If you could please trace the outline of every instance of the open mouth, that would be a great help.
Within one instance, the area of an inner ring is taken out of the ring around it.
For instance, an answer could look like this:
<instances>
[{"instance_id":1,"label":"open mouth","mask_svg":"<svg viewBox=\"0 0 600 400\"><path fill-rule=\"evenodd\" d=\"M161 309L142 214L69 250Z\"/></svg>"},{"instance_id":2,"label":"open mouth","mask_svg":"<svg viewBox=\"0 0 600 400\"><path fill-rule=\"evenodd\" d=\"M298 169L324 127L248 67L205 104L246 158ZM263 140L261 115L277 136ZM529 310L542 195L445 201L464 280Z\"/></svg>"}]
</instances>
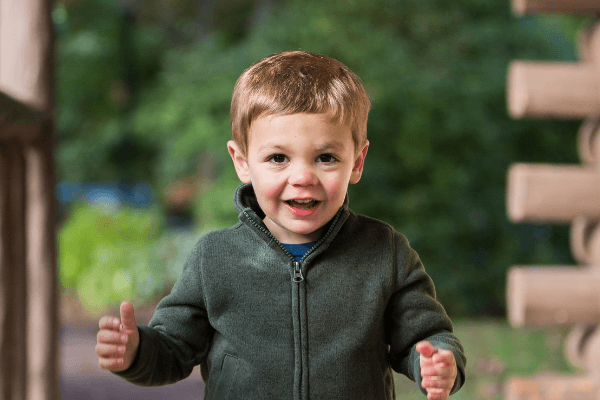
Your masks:
<instances>
[{"instance_id":1,"label":"open mouth","mask_svg":"<svg viewBox=\"0 0 600 400\"><path fill-rule=\"evenodd\" d=\"M297 199L299 200L289 200L285 202L292 207L299 209L307 210L312 208L318 205L319 201L309 199L303 200Z\"/></svg>"}]
</instances>

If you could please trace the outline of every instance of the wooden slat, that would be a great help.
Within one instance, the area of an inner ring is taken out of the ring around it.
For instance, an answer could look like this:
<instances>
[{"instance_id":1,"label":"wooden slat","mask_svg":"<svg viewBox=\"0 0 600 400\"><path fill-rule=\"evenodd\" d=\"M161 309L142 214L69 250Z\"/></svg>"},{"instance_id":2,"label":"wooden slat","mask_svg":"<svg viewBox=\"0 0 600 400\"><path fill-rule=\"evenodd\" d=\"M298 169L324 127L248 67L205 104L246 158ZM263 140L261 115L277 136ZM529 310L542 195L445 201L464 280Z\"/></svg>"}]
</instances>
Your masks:
<instances>
[{"instance_id":1,"label":"wooden slat","mask_svg":"<svg viewBox=\"0 0 600 400\"><path fill-rule=\"evenodd\" d=\"M588 267L514 267L508 272L507 287L507 310L510 322L515 326L527 326L572 325L579 323L588 323L600 320L600 269Z\"/></svg>"},{"instance_id":2,"label":"wooden slat","mask_svg":"<svg viewBox=\"0 0 600 400\"><path fill-rule=\"evenodd\" d=\"M43 133L48 140L30 145L26 151L27 169L27 242L28 311L27 316L29 323L27 333L29 347L28 360L28 400L44 399L58 399L60 375L59 353L57 344L59 340L59 301L56 262L56 220L53 190L55 182L52 158L52 126L47 124Z\"/></svg>"},{"instance_id":3,"label":"wooden slat","mask_svg":"<svg viewBox=\"0 0 600 400\"><path fill-rule=\"evenodd\" d=\"M0 142L9 140L16 139L24 143L31 142L39 138L42 126L47 117L45 113L35 110L4 93L0 91Z\"/></svg>"},{"instance_id":4,"label":"wooden slat","mask_svg":"<svg viewBox=\"0 0 600 400\"><path fill-rule=\"evenodd\" d=\"M9 217L10 215L10 202L9 189L11 185L9 170L9 162L8 149L0 145L0 372L0 398L5 399L11 399L11 371L12 350L10 342L11 332L11 302L12 270L10 267L12 264L12 240Z\"/></svg>"},{"instance_id":5,"label":"wooden slat","mask_svg":"<svg viewBox=\"0 0 600 400\"><path fill-rule=\"evenodd\" d=\"M596 70L593 66L581 63L513 61L509 67L507 81L507 104L510 115L514 118L531 117L562 118L577 119L600 113L600 79Z\"/></svg>"},{"instance_id":6,"label":"wooden slat","mask_svg":"<svg viewBox=\"0 0 600 400\"><path fill-rule=\"evenodd\" d=\"M515 222L530 221L569 222L578 216L596 217L600 216L600 173L597 168L566 165L532 164L521 164L517 163L510 167L507 180L507 205L509 217Z\"/></svg>"},{"instance_id":7,"label":"wooden slat","mask_svg":"<svg viewBox=\"0 0 600 400\"><path fill-rule=\"evenodd\" d=\"M26 398L27 384L27 362L26 357L28 351L26 337L23 333L27 331L27 311L28 301L27 296L26 265L26 228L25 224L26 218L25 214L26 178L24 151L24 146L17 142L15 146L11 146L12 150L9 155L10 163L11 184L10 191L12 205L11 210L11 231L14 247L12 293L13 300L12 309L12 321L13 329L11 342L14 347L16 355L13 360L14 385L12 395L14 399Z\"/></svg>"},{"instance_id":8,"label":"wooden slat","mask_svg":"<svg viewBox=\"0 0 600 400\"><path fill-rule=\"evenodd\" d=\"M600 13L600 3L596 0L512 0L512 8L515 13L519 15L538 13Z\"/></svg>"},{"instance_id":9,"label":"wooden slat","mask_svg":"<svg viewBox=\"0 0 600 400\"><path fill-rule=\"evenodd\" d=\"M2 240L0 252L2 253L0 269L2 290L1 311L2 330L1 353L2 362L8 362L2 370L0 380L2 384L1 392L9 399L26 399L27 368L26 361L27 348L26 343L26 309L27 304L26 291L25 216L25 163L23 155L23 146L16 141L4 143L0 150L0 166L3 170L0 177L3 184L1 188L0 232Z\"/></svg>"}]
</instances>

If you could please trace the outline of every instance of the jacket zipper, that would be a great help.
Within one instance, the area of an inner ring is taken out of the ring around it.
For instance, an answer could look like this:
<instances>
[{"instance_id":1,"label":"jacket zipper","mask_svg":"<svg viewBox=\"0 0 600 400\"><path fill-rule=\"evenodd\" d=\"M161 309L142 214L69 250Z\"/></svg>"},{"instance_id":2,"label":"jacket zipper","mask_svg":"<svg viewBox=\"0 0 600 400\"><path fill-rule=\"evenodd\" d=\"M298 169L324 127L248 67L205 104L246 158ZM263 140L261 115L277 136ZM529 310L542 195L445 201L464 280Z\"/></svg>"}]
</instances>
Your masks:
<instances>
[{"instance_id":1,"label":"jacket zipper","mask_svg":"<svg viewBox=\"0 0 600 400\"><path fill-rule=\"evenodd\" d=\"M304 277L302 273L301 266L300 262L296 261L294 261L294 276L293 280L295 283L299 283L303 281L304 279Z\"/></svg>"},{"instance_id":2,"label":"jacket zipper","mask_svg":"<svg viewBox=\"0 0 600 400\"><path fill-rule=\"evenodd\" d=\"M292 255L278 239L274 237L270 231L259 224L244 210L243 212L246 217L254 226L273 240L288 256L292 260L293 270L293 277L292 281L296 284L294 288L298 301L298 307L297 324L299 330L298 335L298 344L300 351L300 364L296 373L298 374L295 380L295 391L294 395L300 399L304 399L308 397L307 390L307 372L304 367L304 355L302 349L303 345L302 341L303 331L306 328L302 322L301 310L304 308L301 303L306 299L302 299L301 290L301 284L304 280L304 276L302 272L302 264L305 259L328 238L336 224L342 213L342 208L336 214L328 230L319 241L317 241L309 251L304 254L300 261L296 261Z\"/></svg>"}]
</instances>

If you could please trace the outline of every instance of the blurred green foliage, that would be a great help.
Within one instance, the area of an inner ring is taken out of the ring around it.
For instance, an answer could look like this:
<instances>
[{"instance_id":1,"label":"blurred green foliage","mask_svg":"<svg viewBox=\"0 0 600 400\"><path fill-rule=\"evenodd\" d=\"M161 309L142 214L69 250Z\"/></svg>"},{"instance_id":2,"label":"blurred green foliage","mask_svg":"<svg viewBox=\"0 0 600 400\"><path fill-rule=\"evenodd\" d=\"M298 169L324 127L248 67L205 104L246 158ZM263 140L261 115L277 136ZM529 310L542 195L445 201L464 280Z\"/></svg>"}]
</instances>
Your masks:
<instances>
[{"instance_id":1,"label":"blurred green foliage","mask_svg":"<svg viewBox=\"0 0 600 400\"><path fill-rule=\"evenodd\" d=\"M61 227L58 238L60 282L67 291L76 292L83 305L89 312L98 313L126 299L138 304L149 301L164 293L181 272L183 260L197 239L197 235L193 234L174 236L164 231L162 222L163 218L158 209L146 210L123 208L118 209L93 207L83 204L76 204L73 209L67 222Z\"/></svg>"},{"instance_id":2,"label":"blurred green foliage","mask_svg":"<svg viewBox=\"0 0 600 400\"><path fill-rule=\"evenodd\" d=\"M227 15L226 1L212 1L215 19L208 24L206 14L186 0L168 4L185 8L186 12L160 13L159 0L151 1L157 8L154 16L150 6L141 10L132 35L130 57L124 61L119 48L123 10L108 0L74 1L57 6L58 56L60 145L58 155L61 179L76 181L133 179L149 181L160 190L171 181L198 174L201 184L195 208L198 225L210 230L233 223L237 218L230 201L238 181L224 144L230 138L228 114L231 92L238 75L253 62L278 51L300 49L324 54L341 60L360 76L373 102L368 131L370 146L362 181L349 189L352 209L390 223L407 236L436 283L439 297L451 315L504 314L505 271L513 264L570 264L567 227L542 224L513 224L506 219L505 178L511 162L576 163L575 140L578 123L570 121L530 120L514 121L507 116L505 101L506 70L512 59L575 60L574 40L583 18L552 16L518 18L511 13L509 1L464 0L451 2L443 0L343 0L328 2L313 0L290 0L282 2L237 0ZM135 64L135 95L122 94L123 64ZM125 144L129 155L125 163L121 155Z\"/></svg>"}]
</instances>

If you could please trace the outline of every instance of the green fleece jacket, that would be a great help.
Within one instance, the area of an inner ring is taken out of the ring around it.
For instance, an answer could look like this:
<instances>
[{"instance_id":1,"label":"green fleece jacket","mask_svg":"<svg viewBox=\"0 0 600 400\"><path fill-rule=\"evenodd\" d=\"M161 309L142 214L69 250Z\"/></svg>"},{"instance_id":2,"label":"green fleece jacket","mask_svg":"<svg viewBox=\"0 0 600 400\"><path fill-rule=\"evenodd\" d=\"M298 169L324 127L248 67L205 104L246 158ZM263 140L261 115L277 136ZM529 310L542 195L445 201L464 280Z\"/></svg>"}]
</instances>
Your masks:
<instances>
[{"instance_id":1,"label":"green fleece jacket","mask_svg":"<svg viewBox=\"0 0 600 400\"><path fill-rule=\"evenodd\" d=\"M414 345L421 340L430 340L433 345L453 351L457 362L458 374L453 393L464 383L465 356L461 344L452 333L452 324L440 303L436 301L434 286L415 251L411 249L405 237L383 222L353 213L347 206L347 201L328 225L325 234L299 262L273 237L262 221L264 215L258 205L251 185L241 185L235 192L234 203L239 213L239 222L231 227L203 235L188 258L181 276L168 296L161 300L148 326L139 326L140 342L138 353L131 367L118 375L135 384L149 386L172 383L187 377L198 363L206 385L205 400L249 399L298 400L316 399L339 400L389 400L395 398L392 369L420 383L419 356Z\"/></svg>"}]
</instances>

